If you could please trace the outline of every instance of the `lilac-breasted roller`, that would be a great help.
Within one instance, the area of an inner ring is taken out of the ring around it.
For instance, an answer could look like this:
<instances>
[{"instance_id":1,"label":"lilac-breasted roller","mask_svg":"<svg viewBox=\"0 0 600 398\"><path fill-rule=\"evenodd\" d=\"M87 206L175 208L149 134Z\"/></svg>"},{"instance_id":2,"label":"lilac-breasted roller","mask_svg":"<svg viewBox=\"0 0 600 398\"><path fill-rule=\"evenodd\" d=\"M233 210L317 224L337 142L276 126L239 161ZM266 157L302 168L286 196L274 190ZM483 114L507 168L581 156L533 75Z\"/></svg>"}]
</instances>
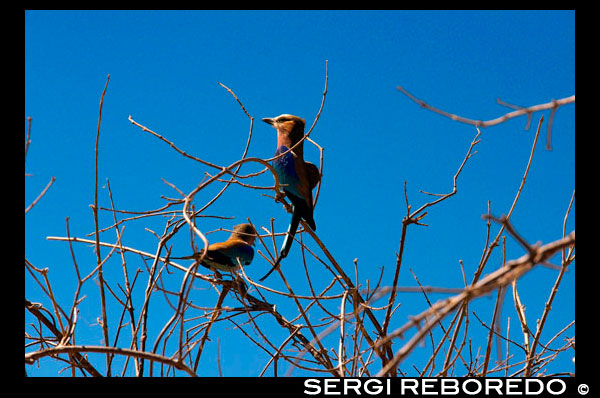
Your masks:
<instances>
[{"instance_id":1,"label":"lilac-breasted roller","mask_svg":"<svg viewBox=\"0 0 600 398\"><path fill-rule=\"evenodd\" d=\"M304 161L303 154L303 141L299 145L285 155L273 161L273 166L279 178L279 183L282 187L285 194L292 203L292 218L277 261L273 267L260 281L266 279L279 263L288 254L301 219L305 220L312 230L317 230L313 216L313 202L312 191L320 180L320 174L318 169L314 164ZM304 136L305 120L296 116L287 114L283 114L274 118L263 118L262 120L277 129L277 145L275 157L287 151L299 142Z\"/></svg>"},{"instance_id":2,"label":"lilac-breasted roller","mask_svg":"<svg viewBox=\"0 0 600 398\"><path fill-rule=\"evenodd\" d=\"M201 265L212 270L230 271L238 269L240 265L248 265L252 262L254 255L253 245L256 238L256 231L252 225L247 223L234 226L233 231L227 241L210 244L207 249L207 252ZM194 258L201 258L202 251L193 255L179 258L185 259Z\"/></svg>"}]
</instances>

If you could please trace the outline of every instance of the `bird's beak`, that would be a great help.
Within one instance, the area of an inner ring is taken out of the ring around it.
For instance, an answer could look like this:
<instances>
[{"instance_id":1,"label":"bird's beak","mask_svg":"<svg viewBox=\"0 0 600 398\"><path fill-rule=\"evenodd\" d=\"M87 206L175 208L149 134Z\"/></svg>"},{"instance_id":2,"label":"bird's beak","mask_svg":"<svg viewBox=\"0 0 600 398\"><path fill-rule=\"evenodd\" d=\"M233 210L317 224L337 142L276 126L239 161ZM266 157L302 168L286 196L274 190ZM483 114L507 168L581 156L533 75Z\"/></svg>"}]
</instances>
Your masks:
<instances>
[{"instance_id":1,"label":"bird's beak","mask_svg":"<svg viewBox=\"0 0 600 398\"><path fill-rule=\"evenodd\" d=\"M275 122L274 119L275 118L262 118L262 121L272 126L273 126Z\"/></svg>"}]
</instances>

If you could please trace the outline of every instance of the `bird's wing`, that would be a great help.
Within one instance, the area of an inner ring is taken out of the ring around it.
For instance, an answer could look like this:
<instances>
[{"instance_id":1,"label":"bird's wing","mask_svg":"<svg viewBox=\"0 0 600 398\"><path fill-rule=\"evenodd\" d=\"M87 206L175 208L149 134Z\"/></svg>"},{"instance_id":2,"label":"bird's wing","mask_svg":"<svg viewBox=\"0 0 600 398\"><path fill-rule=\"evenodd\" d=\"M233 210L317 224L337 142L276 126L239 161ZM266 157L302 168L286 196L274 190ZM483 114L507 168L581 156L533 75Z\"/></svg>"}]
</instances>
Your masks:
<instances>
[{"instance_id":1,"label":"bird's wing","mask_svg":"<svg viewBox=\"0 0 600 398\"><path fill-rule=\"evenodd\" d=\"M238 263L234 263L234 259L230 257L222 252L217 250L208 250L208 251L201 264L210 268L216 268L222 270L226 270L237 267Z\"/></svg>"},{"instance_id":2,"label":"bird's wing","mask_svg":"<svg viewBox=\"0 0 600 398\"><path fill-rule=\"evenodd\" d=\"M286 192L287 197L289 198L293 205L293 209L292 222L296 221L296 228L298 225L298 221L294 217L299 217L305 220L309 225L313 231L316 231L316 227L315 222L313 217L312 198L312 194L309 190L306 194L310 201L308 201L303 197L299 197L288 192ZM294 228L293 233L296 232ZM293 228L289 230L291 231Z\"/></svg>"},{"instance_id":3,"label":"bird's wing","mask_svg":"<svg viewBox=\"0 0 600 398\"><path fill-rule=\"evenodd\" d=\"M298 214L306 221L307 221L312 229L316 231L315 223L313 217L313 204L312 189L316 179L315 174L318 175L318 169L311 163L305 162L301 159L295 159L295 166L298 176L298 180L295 186L296 190L300 195L296 197L296 194L285 189L287 195L294 205L294 213Z\"/></svg>"},{"instance_id":4,"label":"bird's wing","mask_svg":"<svg viewBox=\"0 0 600 398\"><path fill-rule=\"evenodd\" d=\"M248 265L252 261L254 254L254 249L244 241L237 239L231 239L224 242L215 243L210 245L207 255L211 255L213 253L220 253L218 254L214 254L214 258L222 259L226 258L229 260L228 264L238 266L236 258L240 258L240 259L244 265Z\"/></svg>"},{"instance_id":5,"label":"bird's wing","mask_svg":"<svg viewBox=\"0 0 600 398\"><path fill-rule=\"evenodd\" d=\"M313 206L312 196L312 192L311 183L313 182L311 179L310 163L306 163L301 159L295 159L294 165L298 176L298 180L296 184L296 189L299 194L304 199L311 210Z\"/></svg>"},{"instance_id":6,"label":"bird's wing","mask_svg":"<svg viewBox=\"0 0 600 398\"><path fill-rule=\"evenodd\" d=\"M310 190L313 190L319 182L321 178L321 176L318 167L312 163L308 162L305 162L305 167L308 181Z\"/></svg>"}]
</instances>

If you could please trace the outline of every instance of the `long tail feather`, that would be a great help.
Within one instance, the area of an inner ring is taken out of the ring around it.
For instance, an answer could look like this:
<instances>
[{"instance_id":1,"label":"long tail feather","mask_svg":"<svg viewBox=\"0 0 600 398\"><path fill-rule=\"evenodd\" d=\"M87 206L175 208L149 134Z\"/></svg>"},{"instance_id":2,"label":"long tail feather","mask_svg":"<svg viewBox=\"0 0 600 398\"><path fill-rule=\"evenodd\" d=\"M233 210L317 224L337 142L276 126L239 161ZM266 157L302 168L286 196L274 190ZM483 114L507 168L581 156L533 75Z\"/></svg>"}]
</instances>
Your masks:
<instances>
[{"instance_id":1,"label":"long tail feather","mask_svg":"<svg viewBox=\"0 0 600 398\"><path fill-rule=\"evenodd\" d=\"M300 215L296 212L296 208L294 210L291 221L280 252L280 258L285 258L289 252L289 251L294 240L294 237L298 228L300 220Z\"/></svg>"},{"instance_id":2,"label":"long tail feather","mask_svg":"<svg viewBox=\"0 0 600 398\"><path fill-rule=\"evenodd\" d=\"M259 282L261 282L265 280L278 266L282 258L280 257L279 257L273 266L263 277L259 279Z\"/></svg>"},{"instance_id":3,"label":"long tail feather","mask_svg":"<svg viewBox=\"0 0 600 398\"><path fill-rule=\"evenodd\" d=\"M297 213L295 207L291 221L283 243L281 248L279 257L273 266L268 272L268 273L259 280L261 282L267 278L279 265L282 259L286 257L289 252L297 230L300 222L300 217Z\"/></svg>"}]
</instances>

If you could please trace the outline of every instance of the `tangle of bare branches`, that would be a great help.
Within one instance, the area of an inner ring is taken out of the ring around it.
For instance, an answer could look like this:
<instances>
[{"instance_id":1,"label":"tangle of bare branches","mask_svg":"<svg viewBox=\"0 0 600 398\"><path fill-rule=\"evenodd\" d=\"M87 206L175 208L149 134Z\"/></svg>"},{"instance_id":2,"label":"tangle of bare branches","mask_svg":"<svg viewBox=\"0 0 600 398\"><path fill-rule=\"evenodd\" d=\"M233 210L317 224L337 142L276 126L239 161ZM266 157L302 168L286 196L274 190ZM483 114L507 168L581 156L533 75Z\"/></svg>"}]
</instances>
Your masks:
<instances>
[{"instance_id":1,"label":"tangle of bare branches","mask_svg":"<svg viewBox=\"0 0 600 398\"><path fill-rule=\"evenodd\" d=\"M450 193L421 192L430 200L413 210L405 181L404 186L406 212L402 217L396 261L391 278L382 269L378 281L361 280L358 260L354 260L354 275L347 273L322 238L301 221L302 227L295 236L307 280L291 280L281 268L276 269L283 286L279 290L253 280L242 267L228 275L198 267L209 247L210 231L203 230L202 217L228 218L206 213L234 184L251 193L259 192L289 212L292 208L281 193L279 180L269 158L248 157L255 120L233 89L218 83L232 97L249 120L247 140L237 160L225 166L184 150L164 132L159 133L128 116L135 130L154 137L185 158L209 170L193 189L186 191L169 182L165 182L179 197L165 199L165 204L153 209L130 210L117 207L118 192L113 192L106 179L108 198L102 198L98 189L98 171L102 153L99 140L104 98L107 94L109 75L101 95L95 145L94 203L92 209L95 230L86 237L72 235L67 217L64 236L47 236L48 240L62 242L70 251L75 279L72 302L57 300L51 279L58 277L51 268L40 268L25 258L25 270L37 289L28 291L24 306L33 321L25 326L25 367L41 364L44 357L62 363L72 376L204 376L209 348L216 346L218 375L227 375L220 365L226 334L233 334L266 358L256 376L292 375L295 369L318 375L338 377L395 376L415 373L421 376L509 375L529 377L542 374L558 354L574 349L574 338L564 338L574 323L570 323L547 340L542 333L563 277L574 260L575 232L565 228L574 202L574 192L565 212L562 236L544 244L531 244L517 232L511 217L529 174L543 118L539 122L529 158L511 207L502 217L492 216L488 202L485 245L472 280L468 281L461 261L464 287L424 285L411 270L416 286L400 286L400 280L408 235L414 226L424 226L431 206L442 206L459 193L459 177L477 151L481 138L480 128L496 125L515 117L548 109L552 111L574 101L574 96L527 108L507 104L517 110L490 121L471 120L439 110L412 96L402 87L397 88L419 105L454 120L475 126L475 134L464 155L459 154ZM539 265L548 266L549 259L561 252L561 262L540 319L533 328L516 289L518 280ZM99 290L98 325L103 333L101 343L91 344L81 342L79 321L89 285ZM276 238L285 233L275 231L273 218L269 225L255 225L250 218L246 220L258 230L256 258L274 265L277 255ZM152 219L161 220L162 232L147 229L154 240L152 250L141 250L136 242L127 241L125 227ZM524 339L510 339L510 321L503 332L501 315L504 293L511 287ZM503 266L491 272L485 267L496 247L504 247L506 236L522 245L527 254L507 262L504 249ZM323 111L328 91L328 64L326 60L324 85L320 105L311 125L302 140L319 150L319 172L323 174L324 150L311 135ZM399 293L423 295L427 309L413 309L408 321L399 315ZM185 237L197 257L188 266L171 256L175 236ZM428 341L432 352L420 370L403 365L422 341ZM495 291L489 326L480 314L470 311L468 304ZM472 313L486 333L480 355L472 353L469 324ZM74 254L76 246L94 248L87 261ZM26 214L41 200L55 180L53 176L49 184L26 209ZM256 177L273 176L273 186L255 184ZM119 273L105 273L107 262L118 262ZM28 117L25 156L30 145L31 121ZM259 171L242 172L242 165L259 165ZM103 211L112 216L104 226L99 220ZM494 340L499 351L495 363L491 360ZM430 297L431 293L450 295L436 302ZM501 227L495 238L491 234L492 222ZM208 187L220 186L216 194L208 195ZM315 205L320 193L322 180L316 188ZM506 343L506 353L501 352L501 341ZM115 235L102 234L113 230Z\"/></svg>"}]
</instances>

